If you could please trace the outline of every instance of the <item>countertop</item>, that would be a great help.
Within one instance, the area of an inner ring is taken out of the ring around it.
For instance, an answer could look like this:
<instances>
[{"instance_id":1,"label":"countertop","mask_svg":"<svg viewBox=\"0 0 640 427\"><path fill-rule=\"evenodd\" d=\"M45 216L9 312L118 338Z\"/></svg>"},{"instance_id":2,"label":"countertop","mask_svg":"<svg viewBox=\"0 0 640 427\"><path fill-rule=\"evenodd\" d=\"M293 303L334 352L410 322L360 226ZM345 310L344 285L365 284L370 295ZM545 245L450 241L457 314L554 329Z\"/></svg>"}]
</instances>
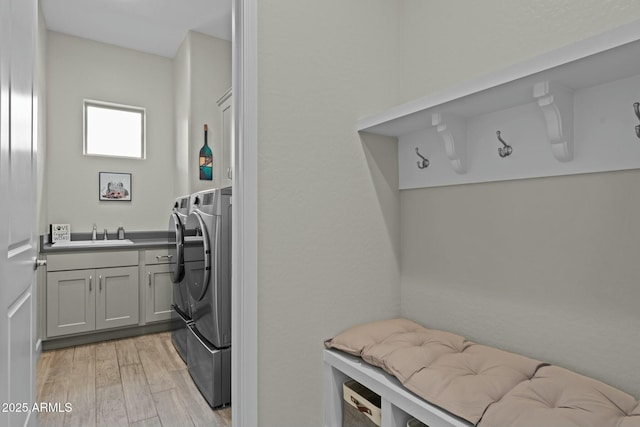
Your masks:
<instances>
[{"instance_id":1,"label":"countertop","mask_svg":"<svg viewBox=\"0 0 640 427\"><path fill-rule=\"evenodd\" d=\"M112 243L107 246L73 247L57 247L49 242L49 235L44 235L40 236L40 253L47 254L58 253L81 252L92 252L101 251L159 249L170 247L168 231L143 231L141 232L126 232L125 239L131 240L133 244L120 244ZM71 233L71 240L91 240L91 233ZM113 241L117 241L116 233L108 233L108 240ZM97 240L102 240L103 236L100 232Z\"/></svg>"}]
</instances>

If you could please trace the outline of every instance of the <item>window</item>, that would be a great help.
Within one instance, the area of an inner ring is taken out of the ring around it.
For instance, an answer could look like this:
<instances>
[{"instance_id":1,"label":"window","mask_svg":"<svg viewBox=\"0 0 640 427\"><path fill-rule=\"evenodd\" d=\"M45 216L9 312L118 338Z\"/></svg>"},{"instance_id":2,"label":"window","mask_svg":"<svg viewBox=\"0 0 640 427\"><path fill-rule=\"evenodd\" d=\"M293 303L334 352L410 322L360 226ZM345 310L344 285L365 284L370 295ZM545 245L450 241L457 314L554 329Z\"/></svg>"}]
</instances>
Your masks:
<instances>
[{"instance_id":1,"label":"window","mask_svg":"<svg viewBox=\"0 0 640 427\"><path fill-rule=\"evenodd\" d=\"M84 100L84 155L90 155L145 159L145 108L122 105L90 100Z\"/></svg>"}]
</instances>

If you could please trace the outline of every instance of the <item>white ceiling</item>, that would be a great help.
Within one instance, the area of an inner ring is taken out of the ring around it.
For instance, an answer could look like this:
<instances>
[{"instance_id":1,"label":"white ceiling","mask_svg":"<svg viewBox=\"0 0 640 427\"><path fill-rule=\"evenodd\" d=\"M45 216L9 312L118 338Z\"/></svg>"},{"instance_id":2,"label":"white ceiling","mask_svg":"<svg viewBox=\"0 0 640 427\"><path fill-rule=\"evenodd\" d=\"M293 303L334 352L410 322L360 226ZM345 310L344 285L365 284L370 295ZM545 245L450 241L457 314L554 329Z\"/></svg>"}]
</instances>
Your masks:
<instances>
[{"instance_id":1,"label":"white ceiling","mask_svg":"<svg viewBox=\"0 0 640 427\"><path fill-rule=\"evenodd\" d=\"M167 57L173 58L187 31L192 30L227 40L231 40L232 17L232 0L40 0L47 28L54 31Z\"/></svg>"}]
</instances>

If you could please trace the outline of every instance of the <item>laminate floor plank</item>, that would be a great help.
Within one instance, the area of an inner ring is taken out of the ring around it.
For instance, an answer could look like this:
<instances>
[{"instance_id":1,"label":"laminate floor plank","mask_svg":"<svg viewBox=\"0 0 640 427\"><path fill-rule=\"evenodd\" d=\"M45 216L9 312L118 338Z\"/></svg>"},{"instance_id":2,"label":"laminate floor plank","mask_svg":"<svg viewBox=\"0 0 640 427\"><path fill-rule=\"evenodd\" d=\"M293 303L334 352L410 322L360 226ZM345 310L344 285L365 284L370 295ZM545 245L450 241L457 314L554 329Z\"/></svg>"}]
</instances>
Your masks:
<instances>
[{"instance_id":1,"label":"laminate floor plank","mask_svg":"<svg viewBox=\"0 0 640 427\"><path fill-rule=\"evenodd\" d=\"M42 392L48 373L47 375L48 370L51 365L53 357L53 352L43 352L37 365L36 372L36 396L41 396Z\"/></svg>"},{"instance_id":2,"label":"laminate floor plank","mask_svg":"<svg viewBox=\"0 0 640 427\"><path fill-rule=\"evenodd\" d=\"M51 364L47 372L47 378L45 381L67 380L71 372L72 362L73 362L74 348L66 348L68 349L54 350L52 357Z\"/></svg>"},{"instance_id":3,"label":"laminate floor plank","mask_svg":"<svg viewBox=\"0 0 640 427\"><path fill-rule=\"evenodd\" d=\"M172 371L171 374L174 382L178 387L181 396L187 407L188 412L193 422L196 427L204 426L225 427L231 425L230 420L231 407L212 410L193 382L187 369L178 371Z\"/></svg>"},{"instance_id":4,"label":"laminate floor plank","mask_svg":"<svg viewBox=\"0 0 640 427\"><path fill-rule=\"evenodd\" d=\"M117 360L116 341L106 341L95 344L96 354L96 360L100 361L101 360Z\"/></svg>"},{"instance_id":5,"label":"laminate floor plank","mask_svg":"<svg viewBox=\"0 0 640 427\"><path fill-rule=\"evenodd\" d=\"M36 397L36 402L40 403L49 404L64 403L68 402L67 395L67 386L68 382L66 378L60 378L49 381L45 379L42 389ZM56 427L63 426L64 424L65 413L57 411L45 409L37 413L38 425L42 427Z\"/></svg>"},{"instance_id":6,"label":"laminate floor plank","mask_svg":"<svg viewBox=\"0 0 640 427\"><path fill-rule=\"evenodd\" d=\"M169 371L180 370L186 368L186 365L175 349L171 340L171 337L169 333L163 333L155 337L157 346L161 353L167 370Z\"/></svg>"},{"instance_id":7,"label":"laminate floor plank","mask_svg":"<svg viewBox=\"0 0 640 427\"><path fill-rule=\"evenodd\" d=\"M121 366L122 389L123 388L128 417L131 423L139 421L157 416L157 412L153 400L145 374L144 370L141 364L133 364L129 365Z\"/></svg>"},{"instance_id":8,"label":"laminate floor plank","mask_svg":"<svg viewBox=\"0 0 640 427\"><path fill-rule=\"evenodd\" d=\"M129 422L127 414L123 391L121 384L111 385L112 386L101 387L96 389L96 427L129 427Z\"/></svg>"},{"instance_id":9,"label":"laminate floor plank","mask_svg":"<svg viewBox=\"0 0 640 427\"><path fill-rule=\"evenodd\" d=\"M155 334L43 352L36 368L36 400L49 408L36 414L40 426L49 427L84 426L91 427L179 427L188 426L231 427L231 407L213 410L208 405L193 382L184 363L173 346L170 332ZM71 405L71 412L59 411L67 403Z\"/></svg>"},{"instance_id":10,"label":"laminate floor plank","mask_svg":"<svg viewBox=\"0 0 640 427\"><path fill-rule=\"evenodd\" d=\"M135 364L140 364L140 362L136 346L134 339L123 339L116 341L116 351L118 359L119 364L121 367L123 366Z\"/></svg>"},{"instance_id":11,"label":"laminate floor plank","mask_svg":"<svg viewBox=\"0 0 640 427\"><path fill-rule=\"evenodd\" d=\"M65 413L58 410L53 406L59 403L64 405L68 400L67 396L68 392L69 380L73 362L74 348L51 351L45 361L48 365L45 371L44 367L36 368L36 373L40 372L47 376L42 379L37 378L36 383L42 384L36 397L36 402L40 402L44 403L43 408L37 415L40 426L61 426L64 422Z\"/></svg>"},{"instance_id":12,"label":"laminate floor plank","mask_svg":"<svg viewBox=\"0 0 640 427\"><path fill-rule=\"evenodd\" d=\"M152 335L146 335L135 338L135 345L138 351L147 350L151 350L155 349L156 343L155 345L156 337L157 333Z\"/></svg>"},{"instance_id":13,"label":"laminate floor plank","mask_svg":"<svg viewBox=\"0 0 640 427\"><path fill-rule=\"evenodd\" d=\"M158 415L163 426L173 426L194 427L194 424L193 424L178 390L175 389L168 390L153 394L153 398L158 411Z\"/></svg>"},{"instance_id":14,"label":"laminate floor plank","mask_svg":"<svg viewBox=\"0 0 640 427\"><path fill-rule=\"evenodd\" d=\"M120 369L116 358L113 360L109 359L107 360L96 360L96 387L104 387L112 385L121 384Z\"/></svg>"},{"instance_id":15,"label":"laminate floor plank","mask_svg":"<svg viewBox=\"0 0 640 427\"><path fill-rule=\"evenodd\" d=\"M65 426L91 427L95 426L96 418L96 414L95 410L96 406L95 363L94 353L93 358L77 360L73 362L67 396L68 402L72 404L72 410L65 415Z\"/></svg>"},{"instance_id":16,"label":"laminate floor plank","mask_svg":"<svg viewBox=\"0 0 640 427\"><path fill-rule=\"evenodd\" d=\"M224 426L227 427L231 427L232 423L232 411L231 406L217 410L217 414L222 421L224 421Z\"/></svg>"},{"instance_id":17,"label":"laminate floor plank","mask_svg":"<svg viewBox=\"0 0 640 427\"><path fill-rule=\"evenodd\" d=\"M154 418L145 419L135 423L131 424L130 423L130 427L163 427L163 425L158 417L154 417ZM168 425L167 425L164 427L172 427ZM175 426L178 427L178 425Z\"/></svg>"},{"instance_id":18,"label":"laminate floor plank","mask_svg":"<svg viewBox=\"0 0 640 427\"><path fill-rule=\"evenodd\" d=\"M83 345L74 347L74 356L73 361L85 360L95 360L96 352L96 345L92 344L87 345Z\"/></svg>"},{"instance_id":19,"label":"laminate floor plank","mask_svg":"<svg viewBox=\"0 0 640 427\"><path fill-rule=\"evenodd\" d=\"M119 384L121 384L120 371L115 341L108 341L95 344L96 372L96 388Z\"/></svg>"},{"instance_id":20,"label":"laminate floor plank","mask_svg":"<svg viewBox=\"0 0 640 427\"><path fill-rule=\"evenodd\" d=\"M154 393L175 388L175 385L165 366L160 359L159 352L154 349L152 350L140 350L139 355L147 380L151 393Z\"/></svg>"}]
</instances>

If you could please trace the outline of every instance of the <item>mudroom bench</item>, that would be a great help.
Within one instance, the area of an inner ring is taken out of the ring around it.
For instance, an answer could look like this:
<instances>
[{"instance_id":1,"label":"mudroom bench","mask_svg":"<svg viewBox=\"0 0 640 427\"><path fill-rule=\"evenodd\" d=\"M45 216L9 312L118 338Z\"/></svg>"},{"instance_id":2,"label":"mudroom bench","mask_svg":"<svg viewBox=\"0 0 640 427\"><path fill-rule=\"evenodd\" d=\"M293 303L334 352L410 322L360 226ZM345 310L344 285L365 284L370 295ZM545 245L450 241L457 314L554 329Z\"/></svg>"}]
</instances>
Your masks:
<instances>
[{"instance_id":1,"label":"mudroom bench","mask_svg":"<svg viewBox=\"0 0 640 427\"><path fill-rule=\"evenodd\" d=\"M415 418L430 427L529 427L536 426L571 427L640 427L640 404L636 398L607 384L552 364L470 341L462 336L444 331L426 328L408 319L397 318L378 321L354 326L326 341L324 353L325 407L325 427L343 427L343 384L348 380L354 380L380 396L381 427L406 427L408 419Z\"/></svg>"},{"instance_id":2,"label":"mudroom bench","mask_svg":"<svg viewBox=\"0 0 640 427\"><path fill-rule=\"evenodd\" d=\"M418 419L430 427L469 427L473 425L425 401L409 391L394 377L364 362L358 357L351 356L339 351L326 349L324 353L324 377L325 427L342 427L343 384L349 379L353 379L381 396L381 412L382 418L381 427L406 427L408 420L412 418Z\"/></svg>"}]
</instances>

